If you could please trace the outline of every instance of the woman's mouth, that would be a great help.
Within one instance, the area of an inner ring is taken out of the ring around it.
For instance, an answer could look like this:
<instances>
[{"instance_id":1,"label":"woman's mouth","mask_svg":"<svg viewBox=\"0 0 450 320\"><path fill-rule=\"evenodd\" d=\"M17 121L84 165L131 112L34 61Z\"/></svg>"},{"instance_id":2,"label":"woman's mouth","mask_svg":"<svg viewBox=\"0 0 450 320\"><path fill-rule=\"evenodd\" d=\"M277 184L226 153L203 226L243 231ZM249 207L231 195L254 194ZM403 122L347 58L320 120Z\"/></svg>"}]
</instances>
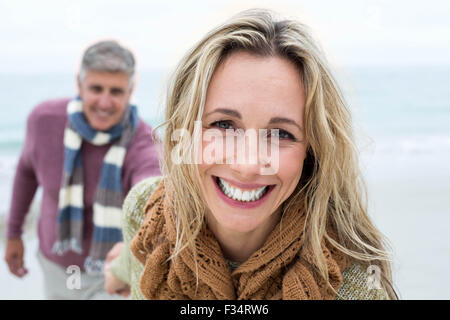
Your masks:
<instances>
[{"instance_id":1,"label":"woman's mouth","mask_svg":"<svg viewBox=\"0 0 450 320\"><path fill-rule=\"evenodd\" d=\"M267 185L259 187L251 188L247 188L243 189L229 183L223 179L218 177L212 177L222 198L228 203L235 206L246 207L253 207L258 205L264 201L268 194L276 185Z\"/></svg>"}]
</instances>

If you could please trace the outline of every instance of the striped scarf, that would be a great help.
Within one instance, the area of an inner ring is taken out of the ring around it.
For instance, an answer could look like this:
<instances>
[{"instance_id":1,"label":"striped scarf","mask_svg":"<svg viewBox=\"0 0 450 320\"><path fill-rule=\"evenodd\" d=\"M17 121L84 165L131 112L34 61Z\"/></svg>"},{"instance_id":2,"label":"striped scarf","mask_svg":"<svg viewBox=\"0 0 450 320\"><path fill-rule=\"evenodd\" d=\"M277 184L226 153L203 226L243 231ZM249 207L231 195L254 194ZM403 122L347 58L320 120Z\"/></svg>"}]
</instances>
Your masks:
<instances>
[{"instance_id":1,"label":"striped scarf","mask_svg":"<svg viewBox=\"0 0 450 320\"><path fill-rule=\"evenodd\" d=\"M69 121L64 134L65 157L61 188L59 194L59 203L57 241L53 247L53 252L61 256L69 250L82 254L84 212L83 203L83 172L81 147L83 139L95 145L101 146L115 141L104 157L101 174L94 201L93 210L93 221L94 225L93 236L89 254L84 265L86 272L93 275L102 273L106 255L116 242L122 241L121 222L123 195L121 176L123 162L126 154L126 150L138 126L137 108L132 105L128 106L124 114L122 121L106 131L102 132L92 129L86 120L82 110L82 100L78 97L68 103L67 109Z\"/></svg>"}]
</instances>

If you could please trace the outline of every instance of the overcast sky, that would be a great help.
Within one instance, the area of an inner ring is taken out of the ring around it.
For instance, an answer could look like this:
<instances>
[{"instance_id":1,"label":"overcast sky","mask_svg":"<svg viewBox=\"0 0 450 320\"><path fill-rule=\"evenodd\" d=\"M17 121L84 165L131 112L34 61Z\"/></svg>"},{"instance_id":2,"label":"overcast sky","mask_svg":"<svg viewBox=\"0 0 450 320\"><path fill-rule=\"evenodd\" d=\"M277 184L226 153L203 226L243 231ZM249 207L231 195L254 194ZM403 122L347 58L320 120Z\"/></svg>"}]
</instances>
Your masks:
<instances>
[{"instance_id":1,"label":"overcast sky","mask_svg":"<svg viewBox=\"0 0 450 320\"><path fill-rule=\"evenodd\" d=\"M331 61L337 65L450 64L450 2L433 0L421 1L350 0L330 1L321 0L249 1L167 1L129 0L125 1L101 0L70 1L65 0L0 0L0 72L73 72L78 66L80 57L85 47L96 40L111 38L121 41L135 52L140 70L171 67L192 44L215 25L241 10L257 6L274 9L284 16L300 19L311 27L327 52Z\"/></svg>"}]
</instances>

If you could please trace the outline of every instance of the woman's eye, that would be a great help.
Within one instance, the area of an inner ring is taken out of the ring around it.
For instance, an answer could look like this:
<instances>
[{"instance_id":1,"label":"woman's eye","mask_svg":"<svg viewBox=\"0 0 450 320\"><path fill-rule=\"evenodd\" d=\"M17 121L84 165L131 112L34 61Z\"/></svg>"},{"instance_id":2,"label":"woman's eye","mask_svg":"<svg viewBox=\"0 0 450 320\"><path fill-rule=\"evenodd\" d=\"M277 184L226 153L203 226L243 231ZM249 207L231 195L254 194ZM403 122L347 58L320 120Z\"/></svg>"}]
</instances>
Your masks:
<instances>
[{"instance_id":1,"label":"woman's eye","mask_svg":"<svg viewBox=\"0 0 450 320\"><path fill-rule=\"evenodd\" d=\"M231 129L233 128L230 122L228 121L224 121L220 120L222 121L217 121L211 124L211 126L218 127L220 129L226 130L227 129Z\"/></svg>"},{"instance_id":2,"label":"woman's eye","mask_svg":"<svg viewBox=\"0 0 450 320\"><path fill-rule=\"evenodd\" d=\"M279 139L283 139L296 140L294 136L288 132L284 130L278 129L273 129L271 130L270 131L270 137L278 137Z\"/></svg>"}]
</instances>

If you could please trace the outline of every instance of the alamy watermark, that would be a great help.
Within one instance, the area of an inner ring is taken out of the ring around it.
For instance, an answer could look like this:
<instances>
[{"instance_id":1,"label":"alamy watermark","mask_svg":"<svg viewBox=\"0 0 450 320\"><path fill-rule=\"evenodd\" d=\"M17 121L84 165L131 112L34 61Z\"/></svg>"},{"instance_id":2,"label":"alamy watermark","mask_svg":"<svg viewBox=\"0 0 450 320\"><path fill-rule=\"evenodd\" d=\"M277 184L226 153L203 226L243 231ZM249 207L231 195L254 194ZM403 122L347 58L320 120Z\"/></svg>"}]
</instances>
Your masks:
<instances>
[{"instance_id":1,"label":"alamy watermark","mask_svg":"<svg viewBox=\"0 0 450 320\"><path fill-rule=\"evenodd\" d=\"M371 265L367 268L366 272L368 276L366 282L366 284L369 290L378 289L376 290L382 289L381 284L381 270L379 266L375 265Z\"/></svg>"},{"instance_id":2,"label":"alamy watermark","mask_svg":"<svg viewBox=\"0 0 450 320\"><path fill-rule=\"evenodd\" d=\"M277 174L279 167L279 129L261 129L257 130L253 129L244 130L240 129L226 129L225 132L216 128L212 128L202 131L202 121L195 121L193 135L187 129L177 129L172 133L171 140L177 142L171 153L171 159L174 164L227 164L250 165L259 165L259 170L261 175L268 175Z\"/></svg>"},{"instance_id":3,"label":"alamy watermark","mask_svg":"<svg viewBox=\"0 0 450 320\"><path fill-rule=\"evenodd\" d=\"M67 279L66 281L66 285L67 289L72 290L80 290L81 288L81 270L79 266L75 265L71 265L66 269L66 273L70 275Z\"/></svg>"}]
</instances>

